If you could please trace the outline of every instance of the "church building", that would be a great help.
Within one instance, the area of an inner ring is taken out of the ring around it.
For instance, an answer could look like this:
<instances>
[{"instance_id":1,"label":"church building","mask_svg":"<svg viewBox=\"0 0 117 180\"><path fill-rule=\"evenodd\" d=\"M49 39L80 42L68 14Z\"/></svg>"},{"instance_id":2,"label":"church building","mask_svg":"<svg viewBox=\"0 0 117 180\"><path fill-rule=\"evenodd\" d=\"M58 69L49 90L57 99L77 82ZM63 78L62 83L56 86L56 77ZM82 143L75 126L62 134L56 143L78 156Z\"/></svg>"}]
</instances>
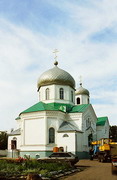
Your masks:
<instances>
[{"instance_id":1,"label":"church building","mask_svg":"<svg viewBox=\"0 0 117 180\"><path fill-rule=\"evenodd\" d=\"M107 117L102 117L98 118L90 102L90 94L87 89L83 88L82 83L80 83L80 87L76 89L75 82L74 78L70 74L64 70L58 67L58 62L55 60L54 67L48 70L41 75L38 80L37 83L38 96L39 102L28 108L19 114L20 115L16 118L17 124L17 129L12 131L9 135L8 140L8 157L24 157L28 156L32 158L46 157L50 155L53 151L53 149L57 148L62 150L66 152L71 152L79 156L79 158L87 158L90 146L90 142L102 138L109 138L109 122Z\"/></svg>"}]
</instances>

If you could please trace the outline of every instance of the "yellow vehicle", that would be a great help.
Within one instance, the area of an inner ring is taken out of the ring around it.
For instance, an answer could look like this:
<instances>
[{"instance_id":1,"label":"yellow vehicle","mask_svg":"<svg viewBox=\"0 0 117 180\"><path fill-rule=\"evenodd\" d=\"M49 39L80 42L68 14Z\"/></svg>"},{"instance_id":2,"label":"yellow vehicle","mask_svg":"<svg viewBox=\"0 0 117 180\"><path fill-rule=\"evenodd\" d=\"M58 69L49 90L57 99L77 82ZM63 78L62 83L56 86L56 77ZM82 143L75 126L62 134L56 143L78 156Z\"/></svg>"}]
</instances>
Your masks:
<instances>
[{"instance_id":1,"label":"yellow vehicle","mask_svg":"<svg viewBox=\"0 0 117 180\"><path fill-rule=\"evenodd\" d=\"M100 162L104 162L111 161L111 153L112 145L115 145L113 144L117 145L117 142L111 142L113 141L107 138L104 138L98 141L95 141L91 142L91 146L92 144L94 148L94 156L98 156L97 157Z\"/></svg>"}]
</instances>

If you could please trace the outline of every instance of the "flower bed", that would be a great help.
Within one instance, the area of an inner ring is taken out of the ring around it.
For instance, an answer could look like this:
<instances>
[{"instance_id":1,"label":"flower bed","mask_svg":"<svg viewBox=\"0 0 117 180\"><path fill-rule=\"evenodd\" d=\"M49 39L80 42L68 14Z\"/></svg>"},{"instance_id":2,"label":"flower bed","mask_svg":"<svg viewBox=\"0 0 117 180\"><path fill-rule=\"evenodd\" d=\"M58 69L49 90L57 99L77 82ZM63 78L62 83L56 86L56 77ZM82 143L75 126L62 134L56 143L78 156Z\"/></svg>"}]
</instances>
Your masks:
<instances>
[{"instance_id":1,"label":"flower bed","mask_svg":"<svg viewBox=\"0 0 117 180\"><path fill-rule=\"evenodd\" d=\"M0 178L3 179L20 179L22 175L22 179L25 179L26 176L31 173L36 174L40 174L40 176L48 177L52 177L53 175L52 171L53 172L65 171L66 170L71 169L70 165L62 162L47 163L43 162L39 162L36 160L28 160L23 158L20 158L16 159L12 159L0 160Z\"/></svg>"}]
</instances>

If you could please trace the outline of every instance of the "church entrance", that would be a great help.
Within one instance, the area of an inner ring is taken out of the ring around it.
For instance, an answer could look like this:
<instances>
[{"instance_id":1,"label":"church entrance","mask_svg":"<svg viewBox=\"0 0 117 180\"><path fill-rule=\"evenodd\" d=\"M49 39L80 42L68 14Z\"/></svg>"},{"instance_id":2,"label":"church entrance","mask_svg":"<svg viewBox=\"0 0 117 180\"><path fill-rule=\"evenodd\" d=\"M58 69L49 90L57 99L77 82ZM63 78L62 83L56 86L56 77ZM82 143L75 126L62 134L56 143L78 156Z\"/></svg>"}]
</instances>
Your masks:
<instances>
[{"instance_id":1,"label":"church entrance","mask_svg":"<svg viewBox=\"0 0 117 180\"><path fill-rule=\"evenodd\" d=\"M91 146L91 142L93 141L93 137L92 132L90 135L89 133L88 140L88 146Z\"/></svg>"},{"instance_id":2,"label":"church entrance","mask_svg":"<svg viewBox=\"0 0 117 180\"><path fill-rule=\"evenodd\" d=\"M12 140L11 141L11 149L13 150L17 149L17 141L18 140L14 139Z\"/></svg>"}]
</instances>

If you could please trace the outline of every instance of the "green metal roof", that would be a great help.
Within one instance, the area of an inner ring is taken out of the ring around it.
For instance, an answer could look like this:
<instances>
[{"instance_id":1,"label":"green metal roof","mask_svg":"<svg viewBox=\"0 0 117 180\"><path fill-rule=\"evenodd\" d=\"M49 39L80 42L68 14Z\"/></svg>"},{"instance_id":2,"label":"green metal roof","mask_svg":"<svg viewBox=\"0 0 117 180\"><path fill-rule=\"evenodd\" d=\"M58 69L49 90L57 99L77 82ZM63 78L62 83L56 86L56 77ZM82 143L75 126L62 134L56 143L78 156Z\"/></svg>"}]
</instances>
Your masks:
<instances>
[{"instance_id":1,"label":"green metal roof","mask_svg":"<svg viewBox=\"0 0 117 180\"><path fill-rule=\"evenodd\" d=\"M80 105L77 105L72 107L71 111L69 111L69 113L82 112L83 112L91 105L89 104L84 104Z\"/></svg>"},{"instance_id":2,"label":"green metal roof","mask_svg":"<svg viewBox=\"0 0 117 180\"><path fill-rule=\"evenodd\" d=\"M106 117L98 117L97 119L96 126L104 126L106 121L108 120L108 117L104 116Z\"/></svg>"},{"instance_id":3,"label":"green metal roof","mask_svg":"<svg viewBox=\"0 0 117 180\"><path fill-rule=\"evenodd\" d=\"M20 113L20 114L32 112L45 111L45 110L50 111L60 111L70 113L80 112L84 112L89 105L90 104L86 104L73 106L69 104L54 103L50 103L46 104L42 102L38 102L38 103L34 105Z\"/></svg>"}]
</instances>

